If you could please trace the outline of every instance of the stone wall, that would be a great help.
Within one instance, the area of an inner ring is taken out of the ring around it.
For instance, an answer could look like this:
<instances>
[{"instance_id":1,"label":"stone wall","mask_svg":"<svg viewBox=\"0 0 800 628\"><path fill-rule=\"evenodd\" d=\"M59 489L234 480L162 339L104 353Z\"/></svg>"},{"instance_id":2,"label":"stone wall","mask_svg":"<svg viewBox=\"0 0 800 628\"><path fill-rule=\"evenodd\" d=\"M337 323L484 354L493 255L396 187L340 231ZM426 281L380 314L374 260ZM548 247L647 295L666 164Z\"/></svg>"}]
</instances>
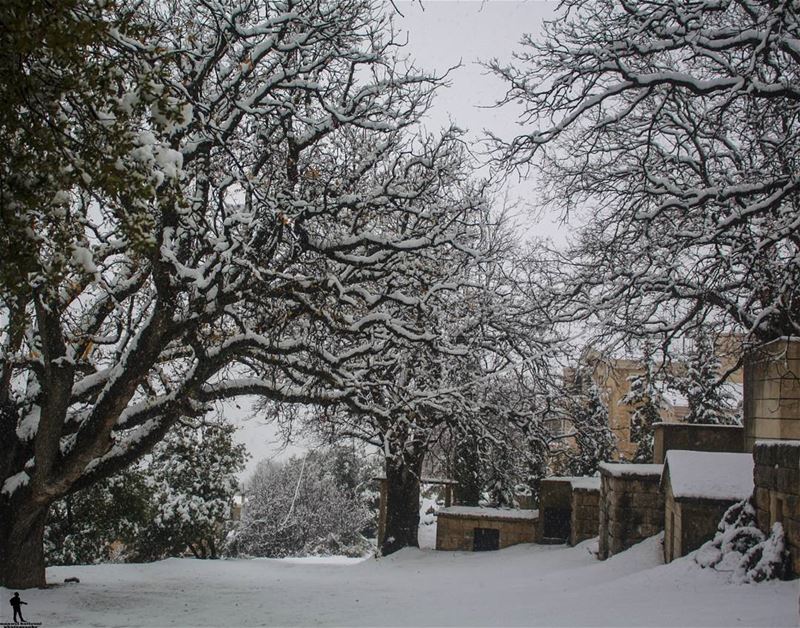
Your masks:
<instances>
[{"instance_id":1,"label":"stone wall","mask_svg":"<svg viewBox=\"0 0 800 628\"><path fill-rule=\"evenodd\" d=\"M748 356L745 362L744 395L744 419L746 451L751 451L756 441L765 439L800 440L800 341L781 339L772 342Z\"/></svg>"},{"instance_id":2,"label":"stone wall","mask_svg":"<svg viewBox=\"0 0 800 628\"><path fill-rule=\"evenodd\" d=\"M583 486L573 482L571 500L571 521L569 541L570 545L574 545L598 535L600 490L599 486L595 487Z\"/></svg>"},{"instance_id":3,"label":"stone wall","mask_svg":"<svg viewBox=\"0 0 800 628\"><path fill-rule=\"evenodd\" d=\"M700 424L669 423L655 423L654 428L653 462L660 465L665 461L666 452L670 450L679 450L744 453L744 428L740 426L708 425Z\"/></svg>"},{"instance_id":4,"label":"stone wall","mask_svg":"<svg viewBox=\"0 0 800 628\"><path fill-rule=\"evenodd\" d=\"M440 511L437 515L437 526L436 549L448 551L474 551L474 532L476 528L486 528L499 530L499 547L503 548L520 543L531 543L536 542L536 524L535 511L531 511L531 519L495 519L484 517L473 517L448 513Z\"/></svg>"},{"instance_id":5,"label":"stone wall","mask_svg":"<svg viewBox=\"0 0 800 628\"><path fill-rule=\"evenodd\" d=\"M601 485L599 503L599 547L598 558L605 559L624 550L641 541L660 532L664 524L664 498L659 489L662 465L632 465L605 463L600 465Z\"/></svg>"},{"instance_id":6,"label":"stone wall","mask_svg":"<svg viewBox=\"0 0 800 628\"><path fill-rule=\"evenodd\" d=\"M754 472L755 497L759 529L768 534L776 520L782 523L791 558L793 572L795 576L800 576L800 441L788 441L757 442L753 450L755 467Z\"/></svg>"}]
</instances>

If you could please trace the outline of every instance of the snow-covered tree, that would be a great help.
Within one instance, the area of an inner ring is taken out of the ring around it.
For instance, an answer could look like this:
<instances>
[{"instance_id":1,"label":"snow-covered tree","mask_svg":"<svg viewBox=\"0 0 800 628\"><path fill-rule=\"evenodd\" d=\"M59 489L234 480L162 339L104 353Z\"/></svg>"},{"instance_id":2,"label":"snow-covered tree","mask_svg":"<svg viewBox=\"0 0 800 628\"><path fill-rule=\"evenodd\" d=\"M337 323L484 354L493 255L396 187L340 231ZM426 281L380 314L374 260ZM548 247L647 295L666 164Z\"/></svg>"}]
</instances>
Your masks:
<instances>
[{"instance_id":1,"label":"snow-covered tree","mask_svg":"<svg viewBox=\"0 0 800 628\"><path fill-rule=\"evenodd\" d=\"M548 200L582 223L554 269L553 314L564 321L595 320L615 338L690 331L701 322L742 330L751 343L797 334L800 328L800 252L796 219L800 205L800 181L796 175L800 148L800 60L796 43L800 35L796 0L562 0L555 17L544 25L544 37L526 36L514 62L489 64L509 87L504 102L521 103L528 132L498 146L498 156L508 167L536 168Z\"/></svg>"},{"instance_id":2,"label":"snow-covered tree","mask_svg":"<svg viewBox=\"0 0 800 628\"><path fill-rule=\"evenodd\" d=\"M384 453L387 482L386 533L381 550L385 555L406 546L418 546L420 480L426 454L446 434L479 439L483 452L504 450L501 440L512 434L512 424L523 428L540 418L535 391L540 374L547 371L545 358L553 343L531 296L526 293L521 274L532 270L522 259L512 259L513 243L506 239L504 227L487 220L474 247L482 253L477 256L458 254L431 261L423 267L434 285L450 286L448 290L425 300L425 305L432 308L433 327L440 333L441 344L422 346L395 338L380 360L369 361L365 375L372 384L368 392L372 404L380 403L385 409L377 414L334 410L308 426L331 443L342 437L361 439L376 446Z\"/></svg>"},{"instance_id":3,"label":"snow-covered tree","mask_svg":"<svg viewBox=\"0 0 800 628\"><path fill-rule=\"evenodd\" d=\"M42 533L51 503L127 467L157 444L178 420L200 420L215 401L252 393L283 403L346 404L357 415L394 416L384 397L372 395L392 369L379 366L384 355L398 344L458 353L455 336L443 340L430 315L440 293L451 290L425 270L451 250L472 256L482 200L469 188L459 134L452 129L436 135L412 134L440 81L401 59L387 18L377 0L286 0L116 4L77 0L65 4L61 23L37 2L28 30L18 2L2 3L2 21L22 26L2 31L2 81L27 86L30 63L45 77L21 97L2 100L3 117L19 121L35 113L36 125L3 125L7 159L26 158L27 167L2 162L25 180L2 176L3 238L21 252L16 261L3 259L0 289L0 392L6 441L0 451L0 584L17 588L45 585ZM45 146L28 129L55 130ZM89 38L63 48L72 28ZM33 175L54 173L48 187L39 187ZM31 111L27 103L40 92L45 104ZM84 67L103 79L85 78Z\"/></svg>"},{"instance_id":4,"label":"snow-covered tree","mask_svg":"<svg viewBox=\"0 0 800 628\"><path fill-rule=\"evenodd\" d=\"M723 386L721 364L712 337L701 329L692 335L692 349L686 357L685 372L674 380L673 384L687 399L689 411L685 419L687 423L710 424L736 424L736 405L731 393Z\"/></svg>"},{"instance_id":5,"label":"snow-covered tree","mask_svg":"<svg viewBox=\"0 0 800 628\"><path fill-rule=\"evenodd\" d=\"M233 551L243 555L266 557L335 553L362 555L368 546L361 532L369 527L376 514L370 507L372 501L369 487L375 467L343 448L331 448L311 452L300 458L292 458L284 463L265 461L260 464L248 482L241 520L229 542Z\"/></svg>"},{"instance_id":6,"label":"snow-covered tree","mask_svg":"<svg viewBox=\"0 0 800 628\"><path fill-rule=\"evenodd\" d=\"M568 441L561 444L557 451L557 466L561 474L579 476L590 476L598 472L600 462L610 461L617 450L616 439L610 426L608 410L600 389L592 375L593 366L581 366L574 374L574 380L562 391L553 411L557 414L568 417L572 427Z\"/></svg>"},{"instance_id":7,"label":"snow-covered tree","mask_svg":"<svg viewBox=\"0 0 800 628\"><path fill-rule=\"evenodd\" d=\"M195 425L178 422L154 449L146 470L152 493L151 521L143 530L137 544L139 557L152 559L182 554L188 547L197 558L217 558L230 525L234 498L239 486L238 475L243 469L247 456L245 446L233 442L235 426L220 422Z\"/></svg>"},{"instance_id":8,"label":"snow-covered tree","mask_svg":"<svg viewBox=\"0 0 800 628\"><path fill-rule=\"evenodd\" d=\"M651 351L646 349L643 358L643 372L629 378L629 390L619 402L633 407L630 420L630 441L636 445L633 462L638 463L653 463L654 432L653 425L661 420L661 410L664 405L662 388L664 383L658 383L656 370Z\"/></svg>"},{"instance_id":9,"label":"snow-covered tree","mask_svg":"<svg viewBox=\"0 0 800 628\"><path fill-rule=\"evenodd\" d=\"M570 474L580 476L589 476L597 472L601 462L610 461L616 450L616 440L610 427L608 410L600 394L598 387L593 381L585 394L581 395L575 407L573 417L573 423L577 448L575 455L570 456Z\"/></svg>"}]
</instances>

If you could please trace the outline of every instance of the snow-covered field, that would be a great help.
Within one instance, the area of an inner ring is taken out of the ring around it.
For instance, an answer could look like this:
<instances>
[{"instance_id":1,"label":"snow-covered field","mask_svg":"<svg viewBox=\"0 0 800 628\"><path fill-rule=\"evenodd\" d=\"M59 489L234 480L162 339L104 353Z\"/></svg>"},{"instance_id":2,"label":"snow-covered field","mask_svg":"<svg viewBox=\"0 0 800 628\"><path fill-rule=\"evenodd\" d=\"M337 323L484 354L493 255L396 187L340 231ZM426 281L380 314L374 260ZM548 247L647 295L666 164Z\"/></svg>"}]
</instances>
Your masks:
<instances>
[{"instance_id":1,"label":"snow-covered field","mask_svg":"<svg viewBox=\"0 0 800 628\"><path fill-rule=\"evenodd\" d=\"M80 584L63 584L50 589L24 591L26 619L50 626L230 626L318 625L395 626L433 625L466 626L518 625L557 626L798 626L798 582L774 582L755 585L729 585L726 574L700 569L689 557L665 566L661 564L659 539L654 538L602 563L589 555L587 542L576 547L524 545L486 553L440 552L408 549L383 559L196 560L172 559L152 564L63 567L48 569L49 582L57 583L72 575L80 578Z\"/></svg>"}]
</instances>

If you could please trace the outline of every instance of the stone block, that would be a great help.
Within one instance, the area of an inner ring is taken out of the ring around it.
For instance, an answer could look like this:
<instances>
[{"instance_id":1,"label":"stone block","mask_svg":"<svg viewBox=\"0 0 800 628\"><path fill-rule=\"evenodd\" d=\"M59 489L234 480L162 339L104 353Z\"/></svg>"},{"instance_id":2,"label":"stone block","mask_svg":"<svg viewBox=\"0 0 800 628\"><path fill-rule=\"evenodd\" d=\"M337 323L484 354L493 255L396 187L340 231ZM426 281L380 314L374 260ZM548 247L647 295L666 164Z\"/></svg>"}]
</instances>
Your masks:
<instances>
[{"instance_id":1,"label":"stone block","mask_svg":"<svg viewBox=\"0 0 800 628\"><path fill-rule=\"evenodd\" d=\"M755 498L756 508L761 510L768 511L770 507L770 492L768 488L760 487L755 488Z\"/></svg>"},{"instance_id":2,"label":"stone block","mask_svg":"<svg viewBox=\"0 0 800 628\"><path fill-rule=\"evenodd\" d=\"M772 467L775 463L776 455L775 448L771 446L756 445L753 450L754 465L756 469L760 466L767 466Z\"/></svg>"},{"instance_id":3,"label":"stone block","mask_svg":"<svg viewBox=\"0 0 800 628\"><path fill-rule=\"evenodd\" d=\"M785 494L783 501L783 518L791 518L800 520L800 496L791 494Z\"/></svg>"},{"instance_id":4,"label":"stone block","mask_svg":"<svg viewBox=\"0 0 800 628\"><path fill-rule=\"evenodd\" d=\"M800 520L792 519L785 519L782 523L788 544L800 548Z\"/></svg>"},{"instance_id":5,"label":"stone block","mask_svg":"<svg viewBox=\"0 0 800 628\"><path fill-rule=\"evenodd\" d=\"M639 493L634 493L632 497L632 507L636 509L661 509L663 510L664 496L658 493L646 492Z\"/></svg>"},{"instance_id":6,"label":"stone block","mask_svg":"<svg viewBox=\"0 0 800 628\"><path fill-rule=\"evenodd\" d=\"M651 524L643 524L638 527L638 531L640 539L648 538L657 534L663 530L663 525Z\"/></svg>"},{"instance_id":7,"label":"stone block","mask_svg":"<svg viewBox=\"0 0 800 628\"><path fill-rule=\"evenodd\" d=\"M790 551L790 560L792 568L793 576L796 577L800 576L800 549L791 546Z\"/></svg>"},{"instance_id":8,"label":"stone block","mask_svg":"<svg viewBox=\"0 0 800 628\"><path fill-rule=\"evenodd\" d=\"M776 484L776 476L777 478L776 470L773 465L759 464L754 467L754 485L761 488L770 489L775 488Z\"/></svg>"},{"instance_id":9,"label":"stone block","mask_svg":"<svg viewBox=\"0 0 800 628\"><path fill-rule=\"evenodd\" d=\"M786 493L792 493L796 494L800 492L800 469L795 469L783 467L780 467L775 470L776 478L776 486L777 490Z\"/></svg>"}]
</instances>

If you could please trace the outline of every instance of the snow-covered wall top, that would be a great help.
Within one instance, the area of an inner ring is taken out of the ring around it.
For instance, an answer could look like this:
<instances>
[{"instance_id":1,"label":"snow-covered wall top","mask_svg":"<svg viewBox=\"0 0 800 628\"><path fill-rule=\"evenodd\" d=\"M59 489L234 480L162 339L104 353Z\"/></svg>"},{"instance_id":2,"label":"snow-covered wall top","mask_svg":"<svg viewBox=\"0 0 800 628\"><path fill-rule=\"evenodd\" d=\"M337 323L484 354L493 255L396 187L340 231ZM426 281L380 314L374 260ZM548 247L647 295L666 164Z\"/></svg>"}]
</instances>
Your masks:
<instances>
[{"instance_id":1,"label":"snow-covered wall top","mask_svg":"<svg viewBox=\"0 0 800 628\"><path fill-rule=\"evenodd\" d=\"M781 446L792 447L796 447L800 448L800 440L791 440L769 439L760 439L755 441L756 446L768 447Z\"/></svg>"},{"instance_id":2,"label":"snow-covered wall top","mask_svg":"<svg viewBox=\"0 0 800 628\"><path fill-rule=\"evenodd\" d=\"M635 464L613 463L604 462L599 465L601 473L605 473L613 477L636 476L644 477L651 476L660 476L664 466L660 464Z\"/></svg>"},{"instance_id":3,"label":"snow-covered wall top","mask_svg":"<svg viewBox=\"0 0 800 628\"><path fill-rule=\"evenodd\" d=\"M741 430L743 429L741 425L706 424L691 424L683 423L661 422L654 422L652 426L666 426L682 428L690 427L689 428L695 427L700 428L712 427L715 429L724 429Z\"/></svg>"},{"instance_id":4,"label":"snow-covered wall top","mask_svg":"<svg viewBox=\"0 0 800 628\"><path fill-rule=\"evenodd\" d=\"M668 476L674 498L699 498L719 500L742 500L747 498L753 493L753 459L752 454L719 452L705 452L672 450L667 453L662 484Z\"/></svg>"},{"instance_id":5,"label":"snow-covered wall top","mask_svg":"<svg viewBox=\"0 0 800 628\"><path fill-rule=\"evenodd\" d=\"M437 514L448 516L491 519L510 520L533 520L538 518L539 510L506 509L463 506L452 506L446 508L440 509Z\"/></svg>"},{"instance_id":6,"label":"snow-covered wall top","mask_svg":"<svg viewBox=\"0 0 800 628\"><path fill-rule=\"evenodd\" d=\"M601 481L599 477L576 477L571 479L571 485L573 489L595 490L599 490L600 488Z\"/></svg>"}]
</instances>

